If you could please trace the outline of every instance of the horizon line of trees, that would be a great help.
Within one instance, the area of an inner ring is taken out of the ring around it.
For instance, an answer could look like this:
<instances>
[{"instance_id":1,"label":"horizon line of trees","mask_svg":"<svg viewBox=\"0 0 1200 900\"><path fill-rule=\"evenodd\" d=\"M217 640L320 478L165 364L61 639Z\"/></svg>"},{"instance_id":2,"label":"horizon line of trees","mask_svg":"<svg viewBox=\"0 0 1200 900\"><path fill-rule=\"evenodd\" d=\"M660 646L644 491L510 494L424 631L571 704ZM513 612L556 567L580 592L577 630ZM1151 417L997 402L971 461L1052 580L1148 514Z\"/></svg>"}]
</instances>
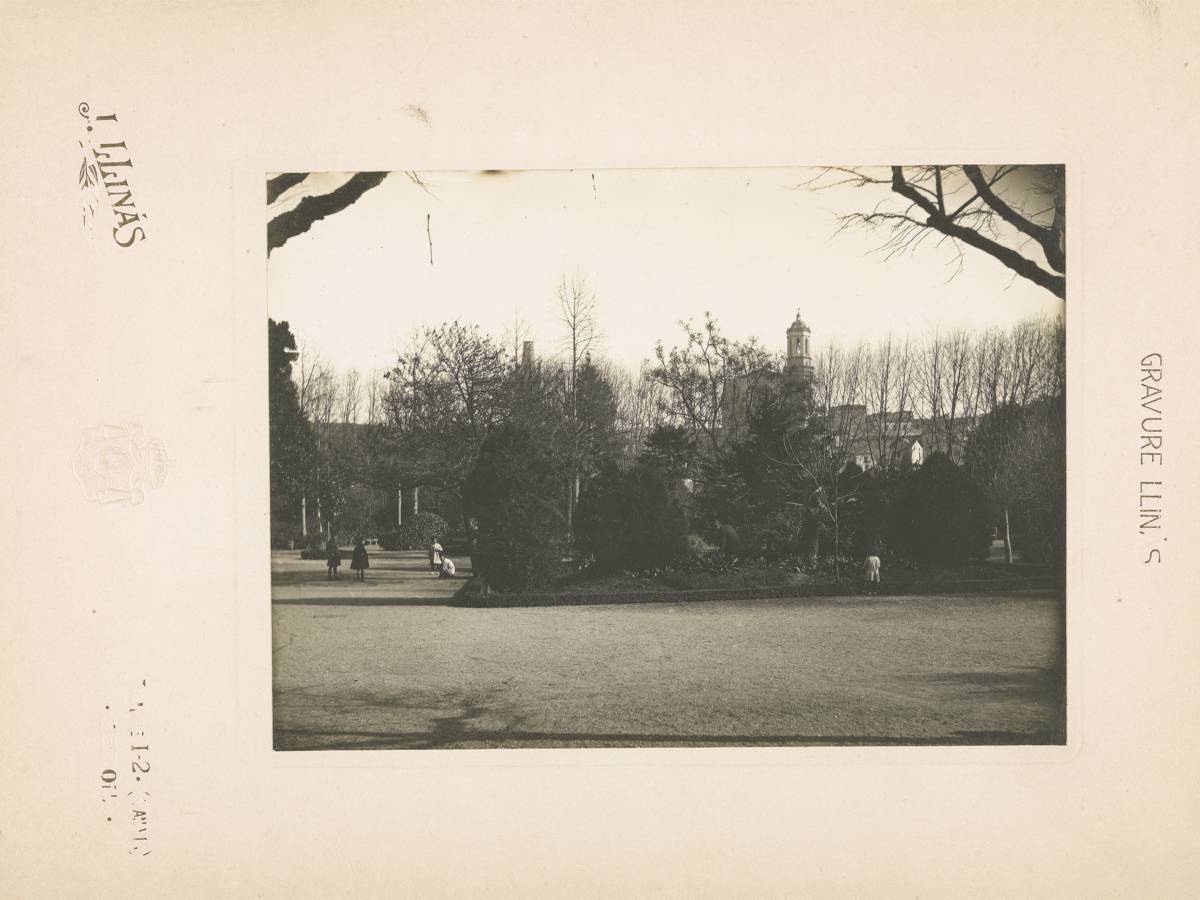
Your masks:
<instances>
[{"instance_id":1,"label":"horizon line of trees","mask_svg":"<svg viewBox=\"0 0 1200 900\"><path fill-rule=\"evenodd\" d=\"M951 453L964 435L955 426L975 422L986 412L1007 404L1024 404L1065 391L1065 327L1061 317L1030 316L1007 328L937 330L922 338L888 336L847 345L832 341L814 356L818 398L824 407L863 406L865 413L893 425L898 414L938 424L937 437L950 445L934 447ZM681 320L684 344L666 351L660 340L654 359L644 359L636 370L585 347L573 361L552 354L535 358L539 369L560 369L569 403L584 365L604 379L615 394L618 425L639 439L659 424L681 425L714 443L721 441L725 390L738 377L758 378L783 372L784 353L765 349L756 337L743 342L723 338L718 322L706 313L702 327ZM292 344L293 374L305 418L314 423L380 425L396 420L395 385L407 375L413 385L425 381L429 398L437 394L431 383L440 378L459 381L462 399L474 414L472 391L499 371L520 369L523 356L519 340L510 353L504 342L458 320L415 330L393 368L365 373L355 367L340 372L316 352Z\"/></svg>"},{"instance_id":2,"label":"horizon line of trees","mask_svg":"<svg viewBox=\"0 0 1200 900\"><path fill-rule=\"evenodd\" d=\"M599 356L595 293L581 276L560 280L554 304L563 340L559 355L523 359L520 323L500 339L459 320L417 330L384 376L337 372L314 354L301 353L286 323L270 322L272 498L273 541L295 532L302 505L319 531L381 531L397 521L397 490L410 516L420 508L438 512L460 532L477 519L481 541L498 540L485 507L504 495L479 472L537 489L541 552L560 556L598 546L596 506L599 496L656 498L640 519L685 529L679 539L648 541L686 555L687 536L714 543L719 528L737 531L742 555L758 558L833 556L880 542L892 502L912 502L909 466L889 450L921 421L927 454L942 456L975 487L955 487L964 497L978 489L976 520L1003 529L1011 555L1015 535L1025 557L1060 558L1065 487L1065 335L1062 319L1027 319L1008 329L938 331L921 339L889 337L844 348L832 343L816 355L813 378L802 385L785 377L784 357L756 342L728 340L710 315L700 327L684 321L682 342L668 349L662 342L636 372ZM854 463L855 447L868 447L876 466L866 475ZM539 474L531 483L521 466L537 463ZM744 414L732 422L737 391ZM562 538L545 544L545 528ZM832 414L859 407L864 415Z\"/></svg>"}]
</instances>

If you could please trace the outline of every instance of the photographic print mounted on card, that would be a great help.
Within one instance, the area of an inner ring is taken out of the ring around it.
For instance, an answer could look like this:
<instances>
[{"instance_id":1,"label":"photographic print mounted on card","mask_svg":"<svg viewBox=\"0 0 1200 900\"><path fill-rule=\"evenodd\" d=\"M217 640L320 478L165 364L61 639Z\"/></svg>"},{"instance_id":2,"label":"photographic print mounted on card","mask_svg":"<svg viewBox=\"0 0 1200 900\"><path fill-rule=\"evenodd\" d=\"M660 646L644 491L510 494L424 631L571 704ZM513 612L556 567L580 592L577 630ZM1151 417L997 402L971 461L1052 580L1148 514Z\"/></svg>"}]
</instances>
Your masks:
<instances>
[{"instance_id":1,"label":"photographic print mounted on card","mask_svg":"<svg viewBox=\"0 0 1200 900\"><path fill-rule=\"evenodd\" d=\"M285 173L267 175L271 548L275 749L351 749L1065 744L1065 171L1062 165L928 165L851 168Z\"/></svg>"}]
</instances>

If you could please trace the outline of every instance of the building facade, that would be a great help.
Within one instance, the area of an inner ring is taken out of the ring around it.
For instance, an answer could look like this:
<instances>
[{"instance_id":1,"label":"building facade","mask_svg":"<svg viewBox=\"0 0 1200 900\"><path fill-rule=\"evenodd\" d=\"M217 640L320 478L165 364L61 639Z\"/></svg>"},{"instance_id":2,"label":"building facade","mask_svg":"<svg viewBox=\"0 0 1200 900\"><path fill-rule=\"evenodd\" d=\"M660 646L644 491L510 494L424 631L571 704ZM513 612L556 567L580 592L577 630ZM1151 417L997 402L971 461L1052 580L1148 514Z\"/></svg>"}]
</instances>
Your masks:
<instances>
[{"instance_id":1,"label":"building facade","mask_svg":"<svg viewBox=\"0 0 1200 900\"><path fill-rule=\"evenodd\" d=\"M818 417L827 438L829 452L841 455L847 464L852 462L864 470L878 469L895 470L920 466L935 448L947 452L953 460L960 463L973 423L963 419L944 420L918 417L912 410L871 412L862 404L843 405L823 410L813 410L809 393L808 414ZM743 437L756 403L765 397L778 395L801 397L813 387L815 373L811 345L811 331L798 312L786 332L786 354L781 372L771 369L740 374L726 384L721 401L721 437L728 441Z\"/></svg>"}]
</instances>

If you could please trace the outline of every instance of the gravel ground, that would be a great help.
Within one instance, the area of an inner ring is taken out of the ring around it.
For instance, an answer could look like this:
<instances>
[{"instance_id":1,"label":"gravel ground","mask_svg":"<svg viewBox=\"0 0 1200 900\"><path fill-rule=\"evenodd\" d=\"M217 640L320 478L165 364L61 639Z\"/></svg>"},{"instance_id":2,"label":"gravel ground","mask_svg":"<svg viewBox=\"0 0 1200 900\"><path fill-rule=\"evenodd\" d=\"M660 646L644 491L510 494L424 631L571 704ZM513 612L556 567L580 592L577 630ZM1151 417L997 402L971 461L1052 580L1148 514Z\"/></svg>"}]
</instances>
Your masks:
<instances>
[{"instance_id":1,"label":"gravel ground","mask_svg":"<svg viewBox=\"0 0 1200 900\"><path fill-rule=\"evenodd\" d=\"M457 609L415 596L392 605L334 597L276 598L274 613L275 732L277 749L402 749L409 748L871 744L1061 743L1063 736L1059 658L1063 598L1049 591L1019 595L849 598L498 609Z\"/></svg>"}]
</instances>

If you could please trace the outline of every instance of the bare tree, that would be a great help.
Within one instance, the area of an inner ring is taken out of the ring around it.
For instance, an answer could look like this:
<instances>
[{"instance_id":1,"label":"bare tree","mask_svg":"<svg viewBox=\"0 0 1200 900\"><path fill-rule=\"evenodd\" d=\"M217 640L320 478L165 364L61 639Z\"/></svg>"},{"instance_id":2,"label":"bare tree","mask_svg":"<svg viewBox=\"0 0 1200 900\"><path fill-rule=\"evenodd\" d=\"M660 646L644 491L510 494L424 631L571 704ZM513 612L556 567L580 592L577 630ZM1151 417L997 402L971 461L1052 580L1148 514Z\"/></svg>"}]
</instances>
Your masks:
<instances>
[{"instance_id":1,"label":"bare tree","mask_svg":"<svg viewBox=\"0 0 1200 900\"><path fill-rule=\"evenodd\" d=\"M1062 318L1032 317L1019 322L1006 332L993 327L978 337L971 355L974 368L971 379L978 396L978 414L982 415L1004 405L1026 405L1039 397L1054 396L1065 390L1065 368L1064 364L1065 332Z\"/></svg>"},{"instance_id":2,"label":"bare tree","mask_svg":"<svg viewBox=\"0 0 1200 900\"><path fill-rule=\"evenodd\" d=\"M297 379L302 413L312 423L316 442L317 517L323 531L329 524L327 516L332 484L329 479L328 452L328 425L335 419L340 391L337 377L332 367L322 360L318 354L303 347L299 355L299 365L293 370Z\"/></svg>"},{"instance_id":3,"label":"bare tree","mask_svg":"<svg viewBox=\"0 0 1200 900\"><path fill-rule=\"evenodd\" d=\"M311 408L313 423L322 427L336 421L340 405L341 393L341 385L333 368L323 363L312 372Z\"/></svg>"},{"instance_id":4,"label":"bare tree","mask_svg":"<svg viewBox=\"0 0 1200 900\"><path fill-rule=\"evenodd\" d=\"M971 381L979 397L976 409L977 426L969 444L968 463L973 475L984 485L1003 520L1003 534L1007 561L1013 561L1010 509L1025 511L1051 509L1065 491L1065 332L1062 318L1051 319L1026 319L1005 333L993 328L980 338L972 355L975 367Z\"/></svg>"},{"instance_id":5,"label":"bare tree","mask_svg":"<svg viewBox=\"0 0 1200 900\"><path fill-rule=\"evenodd\" d=\"M890 335L866 353L863 383L864 401L871 411L871 417L865 427L865 439L873 457L885 471L897 463L896 449L912 428L911 408L914 369L910 345L907 339L900 341Z\"/></svg>"},{"instance_id":6,"label":"bare tree","mask_svg":"<svg viewBox=\"0 0 1200 900\"><path fill-rule=\"evenodd\" d=\"M319 396L318 387L323 382L326 368L318 353L312 350L306 345L301 345L297 355L297 362L293 369L293 376L296 380L301 412L306 419L313 421L314 406Z\"/></svg>"},{"instance_id":7,"label":"bare tree","mask_svg":"<svg viewBox=\"0 0 1200 900\"><path fill-rule=\"evenodd\" d=\"M383 374L377 370L372 372L367 380L363 390L365 409L365 419L367 424L373 426L381 424L385 419L385 403L388 386L387 381Z\"/></svg>"},{"instance_id":8,"label":"bare tree","mask_svg":"<svg viewBox=\"0 0 1200 900\"><path fill-rule=\"evenodd\" d=\"M317 354L305 350L302 354L298 374L302 413L318 428L325 426L337 419L342 395L342 386L334 369Z\"/></svg>"},{"instance_id":9,"label":"bare tree","mask_svg":"<svg viewBox=\"0 0 1200 900\"><path fill-rule=\"evenodd\" d=\"M593 358L592 362L612 389L617 411L615 424L623 445L623 455L626 461L630 461L642 451L647 438L656 426L664 421L660 412L664 388L652 375L653 366L649 360L643 360L637 371L633 372L629 368L606 358Z\"/></svg>"},{"instance_id":10,"label":"bare tree","mask_svg":"<svg viewBox=\"0 0 1200 900\"><path fill-rule=\"evenodd\" d=\"M579 374L584 361L589 359L592 347L599 337L597 318L598 307L595 293L582 274L577 273L568 279L565 275L561 277L556 290L556 303L559 320L564 330L564 343L568 358L567 385L568 399L567 412L572 425L579 425ZM573 528L574 512L580 494L579 447L574 447L571 452L572 457L566 504L568 532Z\"/></svg>"},{"instance_id":11,"label":"bare tree","mask_svg":"<svg viewBox=\"0 0 1200 900\"><path fill-rule=\"evenodd\" d=\"M960 459L963 446L973 429L977 419L979 399L974 369L976 360L974 333L965 329L958 329L948 335L946 353L947 376L944 380L946 396L947 419L945 425L945 453L953 459Z\"/></svg>"},{"instance_id":12,"label":"bare tree","mask_svg":"<svg viewBox=\"0 0 1200 900\"><path fill-rule=\"evenodd\" d=\"M530 326L520 315L519 311L515 308L511 327L506 328L504 337L506 345L511 342L512 352L512 362L515 367L521 364L523 352L523 345L530 333Z\"/></svg>"},{"instance_id":13,"label":"bare tree","mask_svg":"<svg viewBox=\"0 0 1200 900\"><path fill-rule=\"evenodd\" d=\"M358 369L350 369L343 375L340 394L340 420L344 423L357 423L362 402L362 379Z\"/></svg>"},{"instance_id":14,"label":"bare tree","mask_svg":"<svg viewBox=\"0 0 1200 900\"><path fill-rule=\"evenodd\" d=\"M1009 344L1011 356L1014 402L1026 405L1036 398L1045 396L1049 394L1058 376L1056 362L1058 355L1055 348L1057 327L1054 321L1041 318L1028 318L1016 324L1012 330Z\"/></svg>"},{"instance_id":15,"label":"bare tree","mask_svg":"<svg viewBox=\"0 0 1200 900\"><path fill-rule=\"evenodd\" d=\"M748 410L759 390L778 369L776 358L753 339L745 342L731 341L720 334L718 323L706 312L703 327L696 327L690 322L680 322L686 337L685 345L666 351L660 341L656 348L657 363L651 371L651 376L662 388L660 411L668 423L683 426L695 436L704 438L710 448L715 449L721 443L723 429L731 430L736 423L738 407Z\"/></svg>"},{"instance_id":16,"label":"bare tree","mask_svg":"<svg viewBox=\"0 0 1200 900\"><path fill-rule=\"evenodd\" d=\"M813 503L834 534L835 577L840 581L841 526L844 511L854 495L854 487L848 487L844 474L848 463L853 461L856 449L865 442L867 426L865 400L868 393L866 375L869 368L869 351L861 344L848 351L833 344L817 356L813 384L813 394L818 420L815 447L799 447L788 441L786 463L798 469L812 490L806 505Z\"/></svg>"},{"instance_id":17,"label":"bare tree","mask_svg":"<svg viewBox=\"0 0 1200 900\"><path fill-rule=\"evenodd\" d=\"M881 231L886 237L881 249L886 258L916 249L932 236L938 244L948 239L957 252L958 272L963 264L962 244L988 254L1014 272L1065 300L1065 168L1060 165L981 166L977 165L934 165L869 168L825 168L801 186L819 189L847 185L879 192L882 196L865 212L853 212L839 217L839 231L858 226Z\"/></svg>"},{"instance_id":18,"label":"bare tree","mask_svg":"<svg viewBox=\"0 0 1200 900\"><path fill-rule=\"evenodd\" d=\"M413 334L408 350L399 356L396 366L388 373L389 389L386 401L388 429L394 442L397 461L395 481L417 487L427 483L459 493L464 480L476 460L481 443L508 413L509 370L503 345L480 332L476 326L453 322Z\"/></svg>"},{"instance_id":19,"label":"bare tree","mask_svg":"<svg viewBox=\"0 0 1200 900\"><path fill-rule=\"evenodd\" d=\"M598 306L595 294L582 274L577 273L569 279L565 275L561 277L556 290L556 303L559 321L564 330L564 344L569 358L568 387L571 416L575 415L577 375L582 362L589 354L599 335L597 320Z\"/></svg>"},{"instance_id":20,"label":"bare tree","mask_svg":"<svg viewBox=\"0 0 1200 900\"><path fill-rule=\"evenodd\" d=\"M1013 402L1016 394L1016 381L1012 364L1011 335L997 328L990 328L980 337L975 354L982 412L986 413Z\"/></svg>"},{"instance_id":21,"label":"bare tree","mask_svg":"<svg viewBox=\"0 0 1200 900\"><path fill-rule=\"evenodd\" d=\"M643 360L637 374L630 378L630 389L619 407L619 421L628 436L628 444L639 452L656 426L662 423L660 411L662 405L663 391L662 385L653 378L652 365L648 360Z\"/></svg>"},{"instance_id":22,"label":"bare tree","mask_svg":"<svg viewBox=\"0 0 1200 900\"><path fill-rule=\"evenodd\" d=\"M964 328L947 333L936 332L925 342L919 354L917 369L917 382L928 424L926 432L931 451L939 451L953 458L975 413L978 399L978 383L975 377L978 351L971 333ZM1009 346L1007 341L997 345L1000 373L1008 373L1003 362ZM1007 374L995 383L999 386L1008 384Z\"/></svg>"}]
</instances>

